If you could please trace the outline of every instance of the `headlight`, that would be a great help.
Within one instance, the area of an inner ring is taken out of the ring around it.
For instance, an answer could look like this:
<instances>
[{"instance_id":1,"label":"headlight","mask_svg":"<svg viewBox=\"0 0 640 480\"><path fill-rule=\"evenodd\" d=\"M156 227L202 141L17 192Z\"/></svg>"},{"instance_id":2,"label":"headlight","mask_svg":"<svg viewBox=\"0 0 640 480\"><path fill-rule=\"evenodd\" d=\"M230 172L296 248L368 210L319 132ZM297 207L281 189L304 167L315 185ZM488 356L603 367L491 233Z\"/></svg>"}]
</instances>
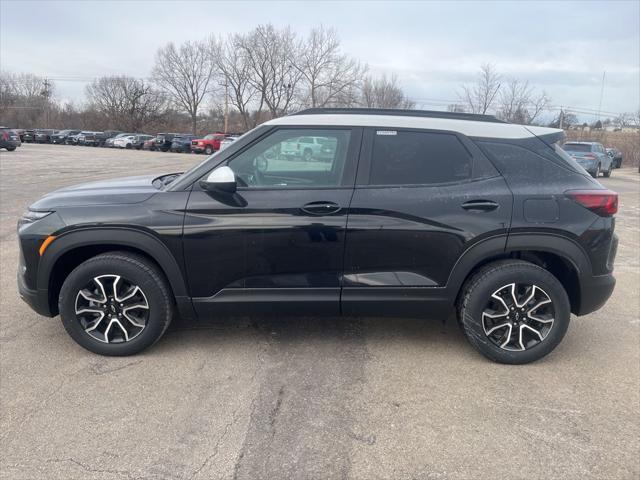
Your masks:
<instances>
[{"instance_id":1,"label":"headlight","mask_svg":"<svg viewBox=\"0 0 640 480\"><path fill-rule=\"evenodd\" d=\"M54 212L46 211L35 211L27 210L18 221L18 226L20 226L28 223L32 223L45 217L49 215Z\"/></svg>"}]
</instances>

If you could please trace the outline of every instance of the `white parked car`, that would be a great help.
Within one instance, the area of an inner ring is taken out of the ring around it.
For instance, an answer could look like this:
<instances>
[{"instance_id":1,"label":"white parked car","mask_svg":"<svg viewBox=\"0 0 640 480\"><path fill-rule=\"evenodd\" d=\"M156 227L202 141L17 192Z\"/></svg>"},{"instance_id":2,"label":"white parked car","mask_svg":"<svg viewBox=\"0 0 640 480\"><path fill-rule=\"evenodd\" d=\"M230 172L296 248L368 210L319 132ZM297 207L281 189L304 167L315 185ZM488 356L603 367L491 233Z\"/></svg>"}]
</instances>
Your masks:
<instances>
[{"instance_id":1,"label":"white parked car","mask_svg":"<svg viewBox=\"0 0 640 480\"><path fill-rule=\"evenodd\" d=\"M240 137L238 136L231 136L224 138L220 143L220 149L218 150L222 150L230 145L234 142Z\"/></svg>"},{"instance_id":2,"label":"white parked car","mask_svg":"<svg viewBox=\"0 0 640 480\"><path fill-rule=\"evenodd\" d=\"M114 139L113 144L114 147L119 148L131 148L131 146L135 137L135 135L130 135L128 136L118 137Z\"/></svg>"}]
</instances>

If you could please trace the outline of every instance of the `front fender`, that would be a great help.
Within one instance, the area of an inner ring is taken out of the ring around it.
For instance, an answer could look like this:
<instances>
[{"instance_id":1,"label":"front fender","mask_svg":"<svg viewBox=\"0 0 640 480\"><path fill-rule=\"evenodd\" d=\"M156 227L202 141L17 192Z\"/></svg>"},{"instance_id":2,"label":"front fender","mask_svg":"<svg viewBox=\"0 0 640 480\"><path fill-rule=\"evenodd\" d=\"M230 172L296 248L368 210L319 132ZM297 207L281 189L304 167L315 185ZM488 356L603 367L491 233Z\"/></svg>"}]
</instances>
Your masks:
<instances>
[{"instance_id":1,"label":"front fender","mask_svg":"<svg viewBox=\"0 0 640 480\"><path fill-rule=\"evenodd\" d=\"M49 281L54 268L59 259L65 254L75 249L94 245L98 246L109 245L126 247L141 251L153 259L163 271L171 287L182 314L185 304L189 302L187 285L182 271L176 259L167 246L153 234L144 230L135 229L130 227L97 227L93 226L89 228L81 228L61 233L47 249L39 263L37 279L37 290L42 291L47 291L49 287Z\"/></svg>"}]
</instances>

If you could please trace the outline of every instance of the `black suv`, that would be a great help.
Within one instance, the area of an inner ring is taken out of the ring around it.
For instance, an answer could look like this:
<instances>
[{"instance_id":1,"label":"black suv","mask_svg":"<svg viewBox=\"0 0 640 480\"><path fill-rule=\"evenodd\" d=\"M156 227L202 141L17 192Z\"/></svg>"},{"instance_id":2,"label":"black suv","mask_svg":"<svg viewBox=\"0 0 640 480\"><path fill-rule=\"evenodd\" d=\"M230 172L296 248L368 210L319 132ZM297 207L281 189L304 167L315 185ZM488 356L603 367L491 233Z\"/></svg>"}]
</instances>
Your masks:
<instances>
[{"instance_id":1,"label":"black suv","mask_svg":"<svg viewBox=\"0 0 640 480\"><path fill-rule=\"evenodd\" d=\"M174 137L180 136L183 134L173 133L158 133L156 137L156 141L155 145L157 149L163 152L168 152L171 148Z\"/></svg>"},{"instance_id":2,"label":"black suv","mask_svg":"<svg viewBox=\"0 0 640 480\"><path fill-rule=\"evenodd\" d=\"M174 136L172 140L170 150L171 152L186 153L191 153L191 145L192 141L196 136L188 134L184 134L182 135Z\"/></svg>"},{"instance_id":3,"label":"black suv","mask_svg":"<svg viewBox=\"0 0 640 480\"><path fill-rule=\"evenodd\" d=\"M613 230L618 197L591 177L556 145L564 136L562 130L507 124L488 116L437 112L356 109L312 109L265 123L185 173L95 182L55 191L33 204L18 223L21 257L18 275L19 289L24 300L43 316L61 315L63 326L82 347L107 356L135 354L159 339L176 313L186 318L258 314L374 316L444 318L455 311L469 342L491 360L507 363L528 363L550 353L566 333L571 313L583 316L603 306L616 284L611 272L618 242ZM291 157L286 150L301 137L312 137L332 146L332 157L319 160Z\"/></svg>"}]
</instances>

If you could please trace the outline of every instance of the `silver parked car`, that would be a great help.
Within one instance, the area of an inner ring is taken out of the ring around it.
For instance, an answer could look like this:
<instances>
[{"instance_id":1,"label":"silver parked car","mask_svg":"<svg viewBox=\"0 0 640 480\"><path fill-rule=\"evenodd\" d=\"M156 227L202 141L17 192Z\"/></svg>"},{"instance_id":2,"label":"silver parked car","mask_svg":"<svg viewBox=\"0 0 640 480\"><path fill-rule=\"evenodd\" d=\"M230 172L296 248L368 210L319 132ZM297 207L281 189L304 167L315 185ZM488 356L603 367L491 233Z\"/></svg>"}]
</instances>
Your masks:
<instances>
[{"instance_id":1,"label":"silver parked car","mask_svg":"<svg viewBox=\"0 0 640 480\"><path fill-rule=\"evenodd\" d=\"M609 177L614 167L612 158L607 154L603 145L597 142L568 142L563 145L562 149L571 156L593 177L597 178L602 171L603 177Z\"/></svg>"}]
</instances>

